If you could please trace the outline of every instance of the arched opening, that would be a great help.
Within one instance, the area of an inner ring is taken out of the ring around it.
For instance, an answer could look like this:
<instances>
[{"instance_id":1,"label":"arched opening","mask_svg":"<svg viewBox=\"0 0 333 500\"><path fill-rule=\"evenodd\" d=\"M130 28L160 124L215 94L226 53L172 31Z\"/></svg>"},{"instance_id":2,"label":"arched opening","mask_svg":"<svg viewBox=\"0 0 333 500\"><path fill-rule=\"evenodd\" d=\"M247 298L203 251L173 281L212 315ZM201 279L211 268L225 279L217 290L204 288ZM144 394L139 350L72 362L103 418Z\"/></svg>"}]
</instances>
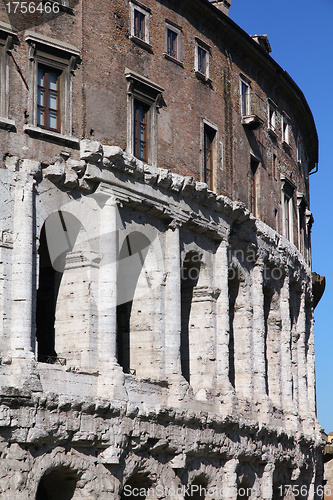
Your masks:
<instances>
[{"instance_id":1,"label":"arched opening","mask_svg":"<svg viewBox=\"0 0 333 500\"><path fill-rule=\"evenodd\" d=\"M187 489L186 490L185 495L185 499L204 500L206 496L207 490L207 483L208 485L206 478L203 476L199 476L193 480L189 488Z\"/></svg>"},{"instance_id":2,"label":"arched opening","mask_svg":"<svg viewBox=\"0 0 333 500\"><path fill-rule=\"evenodd\" d=\"M281 333L282 325L280 305L281 284L279 280L273 278L273 274L269 268L265 268L265 276L269 277L263 289L264 297L264 325L265 329L264 346L265 370L266 393L272 400L275 405L281 405L281 394L282 390L281 385Z\"/></svg>"},{"instance_id":3,"label":"arched opening","mask_svg":"<svg viewBox=\"0 0 333 500\"><path fill-rule=\"evenodd\" d=\"M235 387L235 340L234 336L235 334L234 330L235 316L235 306L239 291L239 280L237 270L233 268L229 269L228 281L229 303L229 343L228 347L229 355L229 380L232 386Z\"/></svg>"},{"instance_id":4,"label":"arched opening","mask_svg":"<svg viewBox=\"0 0 333 500\"><path fill-rule=\"evenodd\" d=\"M148 478L146 474L141 473L137 473L127 480L121 493L121 500L144 500L153 495L150 495L153 482Z\"/></svg>"},{"instance_id":5,"label":"arched opening","mask_svg":"<svg viewBox=\"0 0 333 500\"><path fill-rule=\"evenodd\" d=\"M38 253L39 257L39 268L38 285L36 301L36 320L37 358L39 362L53 363L57 362L58 358L55 345L55 331L56 313L59 291L65 267L67 253L72 250L81 227L80 223L75 217L70 214L59 211L50 215L41 229Z\"/></svg>"},{"instance_id":6,"label":"arched opening","mask_svg":"<svg viewBox=\"0 0 333 500\"><path fill-rule=\"evenodd\" d=\"M151 243L147 237L138 231L135 231L128 235L123 242L119 255L119 263L117 283L117 359L124 372L135 374L136 370L135 355L133 358L133 337L131 339L133 302L137 290L137 286L141 275L141 280L149 288L149 277L144 265Z\"/></svg>"},{"instance_id":7,"label":"arched opening","mask_svg":"<svg viewBox=\"0 0 333 500\"><path fill-rule=\"evenodd\" d=\"M63 467L52 471L42 477L38 486L36 497L36 500L70 500L73 498L75 491L78 477L76 472L68 468Z\"/></svg>"},{"instance_id":8,"label":"arched opening","mask_svg":"<svg viewBox=\"0 0 333 500\"><path fill-rule=\"evenodd\" d=\"M298 404L298 379L299 375L298 344L299 339L298 324L300 310L301 296L301 291L298 284L295 282L290 284L290 304L289 302L290 310L291 333L290 340L290 348L292 368L292 392L294 401Z\"/></svg>"},{"instance_id":9,"label":"arched opening","mask_svg":"<svg viewBox=\"0 0 333 500\"><path fill-rule=\"evenodd\" d=\"M181 368L182 374L187 381L190 382L190 318L192 305L193 293L194 288L196 287L199 279L201 260L200 255L196 252L191 251L186 254L181 271L181 352Z\"/></svg>"}]
</instances>

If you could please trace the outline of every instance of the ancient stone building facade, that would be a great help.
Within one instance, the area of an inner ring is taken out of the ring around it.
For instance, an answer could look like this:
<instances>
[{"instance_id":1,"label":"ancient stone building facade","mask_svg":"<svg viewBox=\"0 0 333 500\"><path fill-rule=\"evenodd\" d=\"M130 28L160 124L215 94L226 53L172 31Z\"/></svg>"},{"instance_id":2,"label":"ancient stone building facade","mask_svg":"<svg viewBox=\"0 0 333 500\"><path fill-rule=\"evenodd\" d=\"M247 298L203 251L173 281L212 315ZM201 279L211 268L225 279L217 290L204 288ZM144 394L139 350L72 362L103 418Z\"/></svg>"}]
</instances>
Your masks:
<instances>
[{"instance_id":1,"label":"ancient stone building facade","mask_svg":"<svg viewBox=\"0 0 333 500\"><path fill-rule=\"evenodd\" d=\"M0 143L2 148L0 178L1 221L0 428L0 498L5 500L162 498L239 499L317 498L322 473L320 429L316 420L310 230L313 218L309 207L309 177L317 162L317 134L311 113L301 90L270 56L267 36L249 36L228 17L229 1L126 0L38 2L26 12L26 4L2 3L0 22Z\"/></svg>"}]
</instances>

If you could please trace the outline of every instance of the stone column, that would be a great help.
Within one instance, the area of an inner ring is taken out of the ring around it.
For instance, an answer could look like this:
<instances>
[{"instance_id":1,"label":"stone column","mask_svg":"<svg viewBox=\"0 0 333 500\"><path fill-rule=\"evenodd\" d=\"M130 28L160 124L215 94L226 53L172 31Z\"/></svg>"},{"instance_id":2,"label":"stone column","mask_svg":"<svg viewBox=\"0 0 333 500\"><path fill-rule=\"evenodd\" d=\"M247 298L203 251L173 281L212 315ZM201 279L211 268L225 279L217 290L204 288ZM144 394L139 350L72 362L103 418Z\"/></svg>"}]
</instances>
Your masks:
<instances>
[{"instance_id":1,"label":"stone column","mask_svg":"<svg viewBox=\"0 0 333 500\"><path fill-rule=\"evenodd\" d=\"M292 371L291 348L290 346L291 342L291 330L290 307L289 276L287 270L281 292L280 298L281 320L282 325L281 330L281 371L282 393L282 401L284 412L294 408L293 401L293 392L292 388L293 382Z\"/></svg>"},{"instance_id":2,"label":"stone column","mask_svg":"<svg viewBox=\"0 0 333 500\"><path fill-rule=\"evenodd\" d=\"M14 357L32 357L35 339L33 338L32 325L33 325L32 316L35 309L33 301L33 290L34 282L33 278L34 264L33 258L34 246L34 174L39 170L39 163L28 160L21 161L20 170L16 175L14 210L13 241L12 264L11 299L11 345Z\"/></svg>"},{"instance_id":3,"label":"stone column","mask_svg":"<svg viewBox=\"0 0 333 500\"><path fill-rule=\"evenodd\" d=\"M230 331L229 324L229 301L228 278L228 245L226 241L222 241L215 255L215 267L214 272L215 284L221 291L216 301L216 368L217 380L216 384L218 390L227 388L232 389L229 379L229 335Z\"/></svg>"},{"instance_id":4,"label":"stone column","mask_svg":"<svg viewBox=\"0 0 333 500\"><path fill-rule=\"evenodd\" d=\"M180 236L179 225L173 222L169 227L165 235L165 271L167 276L165 288L165 374L169 377L173 375L181 375L180 339L181 337L181 275Z\"/></svg>"},{"instance_id":5,"label":"stone column","mask_svg":"<svg viewBox=\"0 0 333 500\"><path fill-rule=\"evenodd\" d=\"M117 364L117 338L117 278L118 256L118 242L117 219L118 208L116 201L113 197L109 197L101 209L100 216L100 253L101 259L99 273L98 302L98 331L99 359L106 364Z\"/></svg>"},{"instance_id":6,"label":"stone column","mask_svg":"<svg viewBox=\"0 0 333 500\"><path fill-rule=\"evenodd\" d=\"M308 406L311 417L314 418L316 417L316 405L315 382L315 352L314 343L313 320L313 312L311 307L309 303L306 309L306 328L308 329L307 342L307 354L306 358L307 372L308 400Z\"/></svg>"},{"instance_id":7,"label":"stone column","mask_svg":"<svg viewBox=\"0 0 333 500\"><path fill-rule=\"evenodd\" d=\"M235 500L237 497L237 468L240 460L235 459L231 459L224 464L223 471L222 485L223 497L224 500Z\"/></svg>"},{"instance_id":8,"label":"stone column","mask_svg":"<svg viewBox=\"0 0 333 500\"><path fill-rule=\"evenodd\" d=\"M273 497L273 476L275 468L275 464L269 463L265 466L262 477L261 498L264 500L271 500Z\"/></svg>"},{"instance_id":9,"label":"stone column","mask_svg":"<svg viewBox=\"0 0 333 500\"><path fill-rule=\"evenodd\" d=\"M263 274L264 264L260 263L255 266L252 272L252 286L253 308L253 339L254 371L254 392L255 400L262 401L263 396L266 394L266 376L267 378L265 359L265 335L264 312Z\"/></svg>"},{"instance_id":10,"label":"stone column","mask_svg":"<svg viewBox=\"0 0 333 500\"><path fill-rule=\"evenodd\" d=\"M298 397L299 413L304 416L306 416L308 411L307 383L307 371L305 355L305 341L306 323L305 300L305 294L303 291L300 297L300 307L297 325L297 332L298 336L297 347L298 376Z\"/></svg>"}]
</instances>

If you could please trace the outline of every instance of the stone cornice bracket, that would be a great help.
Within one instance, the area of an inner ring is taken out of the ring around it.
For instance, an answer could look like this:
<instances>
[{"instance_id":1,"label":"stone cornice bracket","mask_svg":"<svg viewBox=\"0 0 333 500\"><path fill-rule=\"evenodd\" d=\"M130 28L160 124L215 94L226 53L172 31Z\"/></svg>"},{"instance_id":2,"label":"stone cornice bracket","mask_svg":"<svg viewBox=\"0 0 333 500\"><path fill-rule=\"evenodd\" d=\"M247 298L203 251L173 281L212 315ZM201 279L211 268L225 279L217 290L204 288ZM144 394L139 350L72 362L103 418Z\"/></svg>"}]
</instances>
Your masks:
<instances>
[{"instance_id":1,"label":"stone cornice bracket","mask_svg":"<svg viewBox=\"0 0 333 500\"><path fill-rule=\"evenodd\" d=\"M36 43L30 43L29 46L29 59L30 61L34 61L36 54Z\"/></svg>"},{"instance_id":2,"label":"stone cornice bracket","mask_svg":"<svg viewBox=\"0 0 333 500\"><path fill-rule=\"evenodd\" d=\"M183 221L176 219L171 219L173 220L169 223L168 228L173 229L171 230L180 229L182 227L183 223Z\"/></svg>"}]
</instances>

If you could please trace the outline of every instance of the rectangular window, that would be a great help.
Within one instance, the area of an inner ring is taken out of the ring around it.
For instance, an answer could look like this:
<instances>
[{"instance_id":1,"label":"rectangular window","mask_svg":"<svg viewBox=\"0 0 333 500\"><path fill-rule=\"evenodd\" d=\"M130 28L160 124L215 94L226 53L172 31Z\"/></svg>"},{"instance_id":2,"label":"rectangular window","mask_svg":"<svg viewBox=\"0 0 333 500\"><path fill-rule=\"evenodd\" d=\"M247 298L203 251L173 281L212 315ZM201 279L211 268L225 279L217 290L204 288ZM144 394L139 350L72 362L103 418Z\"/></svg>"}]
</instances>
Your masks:
<instances>
[{"instance_id":1,"label":"rectangular window","mask_svg":"<svg viewBox=\"0 0 333 500\"><path fill-rule=\"evenodd\" d=\"M272 168L273 178L276 179L277 179L277 156L274 154L273 153Z\"/></svg>"},{"instance_id":2,"label":"rectangular window","mask_svg":"<svg viewBox=\"0 0 333 500\"><path fill-rule=\"evenodd\" d=\"M257 201L258 197L257 175L258 169L259 161L252 157L251 156L250 175L250 207L252 214L256 217L258 217Z\"/></svg>"},{"instance_id":3,"label":"rectangular window","mask_svg":"<svg viewBox=\"0 0 333 500\"><path fill-rule=\"evenodd\" d=\"M37 126L58 132L60 131L60 107L59 84L60 73L59 72L41 65L39 65L38 69L37 86L38 84L37 97Z\"/></svg>"},{"instance_id":4,"label":"rectangular window","mask_svg":"<svg viewBox=\"0 0 333 500\"><path fill-rule=\"evenodd\" d=\"M285 237L288 239L290 239L290 233L291 235L290 226L290 221L291 223L290 214L290 205L291 199L285 192L284 197L284 208L285 228Z\"/></svg>"},{"instance_id":5,"label":"rectangular window","mask_svg":"<svg viewBox=\"0 0 333 500\"><path fill-rule=\"evenodd\" d=\"M282 141L285 145L289 145L290 143L290 128L288 119L284 116L282 118Z\"/></svg>"},{"instance_id":6,"label":"rectangular window","mask_svg":"<svg viewBox=\"0 0 333 500\"><path fill-rule=\"evenodd\" d=\"M148 105L137 100L134 100L134 136L133 138L134 142L133 146L134 154L137 158L144 161L148 161L148 121L149 107Z\"/></svg>"},{"instance_id":7,"label":"rectangular window","mask_svg":"<svg viewBox=\"0 0 333 500\"><path fill-rule=\"evenodd\" d=\"M196 37L195 58L195 71L197 76L201 79L205 80L209 80L209 57L210 47L203 41L197 38Z\"/></svg>"},{"instance_id":8,"label":"rectangular window","mask_svg":"<svg viewBox=\"0 0 333 500\"><path fill-rule=\"evenodd\" d=\"M282 200L283 216L283 233L286 238L292 243L294 242L293 227L293 214L294 206L293 201L295 186L283 176L280 177L283 183L283 188L282 192L283 196Z\"/></svg>"},{"instance_id":9,"label":"rectangular window","mask_svg":"<svg viewBox=\"0 0 333 500\"><path fill-rule=\"evenodd\" d=\"M217 131L205 124L204 127L204 182L207 183L209 189L213 191L214 183L214 144L216 133Z\"/></svg>"},{"instance_id":10,"label":"rectangular window","mask_svg":"<svg viewBox=\"0 0 333 500\"><path fill-rule=\"evenodd\" d=\"M145 28L145 20L146 16L140 11L136 9L134 9L134 36L142 40L145 40L146 29Z\"/></svg>"},{"instance_id":11,"label":"rectangular window","mask_svg":"<svg viewBox=\"0 0 333 500\"><path fill-rule=\"evenodd\" d=\"M198 47L198 71L204 75L206 75L206 58L207 54L206 50L199 46Z\"/></svg>"},{"instance_id":12,"label":"rectangular window","mask_svg":"<svg viewBox=\"0 0 333 500\"><path fill-rule=\"evenodd\" d=\"M268 128L271 133L276 134L276 106L272 103L269 102L268 107Z\"/></svg>"},{"instance_id":13,"label":"rectangular window","mask_svg":"<svg viewBox=\"0 0 333 500\"><path fill-rule=\"evenodd\" d=\"M167 54L176 59L178 59L178 42L177 37L178 39L178 33L177 33L173 30L169 28L167 28Z\"/></svg>"},{"instance_id":14,"label":"rectangular window","mask_svg":"<svg viewBox=\"0 0 333 500\"><path fill-rule=\"evenodd\" d=\"M242 80L241 81L241 112L242 116L248 116L250 113L250 87L247 83Z\"/></svg>"},{"instance_id":15,"label":"rectangular window","mask_svg":"<svg viewBox=\"0 0 333 500\"><path fill-rule=\"evenodd\" d=\"M302 162L302 155L303 149L302 142L300 138L301 137L298 137L297 142L297 161L300 165Z\"/></svg>"},{"instance_id":16,"label":"rectangular window","mask_svg":"<svg viewBox=\"0 0 333 500\"><path fill-rule=\"evenodd\" d=\"M150 48L149 43L149 24L151 13L151 9L143 5L135 0L131 0L129 6L130 4L130 16L131 34L130 38L141 46L145 48Z\"/></svg>"}]
</instances>

